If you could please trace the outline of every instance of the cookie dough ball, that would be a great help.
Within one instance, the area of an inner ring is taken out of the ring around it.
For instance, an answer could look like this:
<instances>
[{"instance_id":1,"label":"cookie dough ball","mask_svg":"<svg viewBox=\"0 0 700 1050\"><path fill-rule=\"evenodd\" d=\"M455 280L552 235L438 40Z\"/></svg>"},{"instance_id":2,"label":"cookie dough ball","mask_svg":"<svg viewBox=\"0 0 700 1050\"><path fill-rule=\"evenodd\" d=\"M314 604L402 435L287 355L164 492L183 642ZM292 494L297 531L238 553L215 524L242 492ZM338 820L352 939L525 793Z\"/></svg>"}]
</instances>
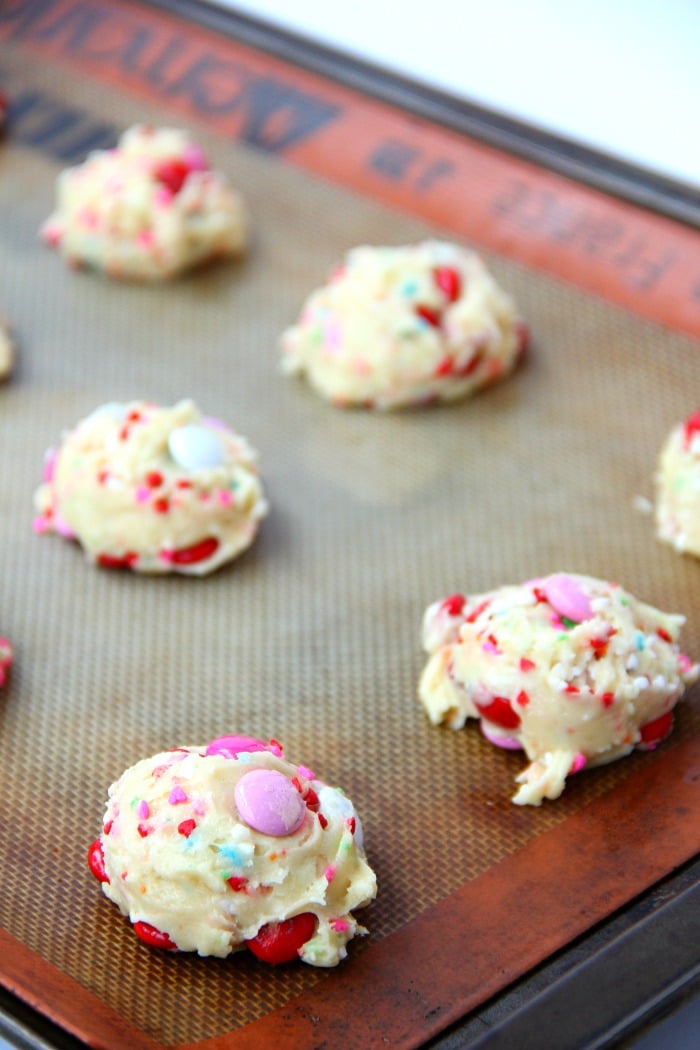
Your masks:
<instances>
[{"instance_id":1,"label":"cookie dough ball","mask_svg":"<svg viewBox=\"0 0 700 1050\"><path fill-rule=\"evenodd\" d=\"M14 363L15 351L14 344L9 327L0 314L0 380L5 378L11 371Z\"/></svg>"},{"instance_id":2,"label":"cookie dough ball","mask_svg":"<svg viewBox=\"0 0 700 1050\"><path fill-rule=\"evenodd\" d=\"M57 180L56 209L41 229L45 243L58 248L70 264L91 267L115 278L149 281L168 279L209 260L241 253L246 241L246 215L240 195L226 184L222 175L212 170L202 150L181 130L136 125L123 134L115 150L92 152L82 165L63 171Z\"/></svg>"},{"instance_id":3,"label":"cookie dough ball","mask_svg":"<svg viewBox=\"0 0 700 1050\"><path fill-rule=\"evenodd\" d=\"M525 348L528 336L512 300L498 285L477 255L450 243L431 241L408 247L359 247L350 251L325 286L313 292L304 305L299 320L281 336L283 372L306 375L313 388L336 405L390 409L464 397L510 373Z\"/></svg>"},{"instance_id":4,"label":"cookie dough ball","mask_svg":"<svg viewBox=\"0 0 700 1050\"><path fill-rule=\"evenodd\" d=\"M376 880L364 854L361 823L350 800L337 788L327 785L308 768L285 760L280 744L238 735L216 739L205 747L180 747L137 762L110 787L102 833L89 850L89 863L104 892L134 924L135 932L151 946L223 957L247 947L268 963L300 959L314 966L332 967L347 955L346 944L356 935L368 932L353 917L352 910L366 906L376 895Z\"/></svg>"},{"instance_id":5,"label":"cookie dough ball","mask_svg":"<svg viewBox=\"0 0 700 1050\"><path fill-rule=\"evenodd\" d=\"M0 687L4 684L13 661L13 651L10 642L4 637L0 637Z\"/></svg>"},{"instance_id":6,"label":"cookie dough ball","mask_svg":"<svg viewBox=\"0 0 700 1050\"><path fill-rule=\"evenodd\" d=\"M43 482L35 494L35 531L52 532L79 541L91 561L106 567L125 567L141 573L178 573L204 575L236 557L253 542L267 507L257 473L256 454L246 440L215 419L203 416L192 400L184 400L169 408L144 401L104 404L65 435L57 450L48 450Z\"/></svg>"},{"instance_id":7,"label":"cookie dough ball","mask_svg":"<svg viewBox=\"0 0 700 1050\"><path fill-rule=\"evenodd\" d=\"M634 748L653 749L672 731L673 709L686 687L698 679L700 669L677 647L683 616L666 614L636 599L620 586L582 575L560 573L467 598L458 593L428 607L423 624L424 645L430 657L420 680L419 693L431 721L460 729L468 718L478 718L485 738L504 748L523 749L531 763L516 779L521 786L513 799L514 803L539 805L543 798L555 799L562 793L567 776L586 767L607 763L630 753Z\"/></svg>"},{"instance_id":8,"label":"cookie dough ball","mask_svg":"<svg viewBox=\"0 0 700 1050\"><path fill-rule=\"evenodd\" d=\"M659 539L672 545L676 550L700 557L700 410L683 423L675 427L668 436L661 452L655 480L656 488L655 508L657 533Z\"/></svg>"}]
</instances>

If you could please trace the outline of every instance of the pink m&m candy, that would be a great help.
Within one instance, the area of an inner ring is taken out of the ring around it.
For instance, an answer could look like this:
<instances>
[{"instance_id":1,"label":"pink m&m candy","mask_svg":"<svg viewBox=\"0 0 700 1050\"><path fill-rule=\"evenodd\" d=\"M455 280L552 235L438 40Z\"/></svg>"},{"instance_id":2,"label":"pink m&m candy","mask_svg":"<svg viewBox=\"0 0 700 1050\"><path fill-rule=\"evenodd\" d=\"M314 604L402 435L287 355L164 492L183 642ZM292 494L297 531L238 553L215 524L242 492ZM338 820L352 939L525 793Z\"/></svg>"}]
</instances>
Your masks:
<instances>
[{"instance_id":1,"label":"pink m&m candy","mask_svg":"<svg viewBox=\"0 0 700 1050\"><path fill-rule=\"evenodd\" d=\"M576 580L567 574L560 573L552 575L544 581L543 588L546 598L559 615L578 623L591 618L593 614L589 599L584 593Z\"/></svg>"},{"instance_id":2,"label":"pink m&m candy","mask_svg":"<svg viewBox=\"0 0 700 1050\"><path fill-rule=\"evenodd\" d=\"M266 835L281 837L293 834L302 824L307 811L306 806L299 792L287 776L275 770L261 769L253 769L242 777L235 786L234 795L240 817L248 826Z\"/></svg>"},{"instance_id":3,"label":"pink m&m candy","mask_svg":"<svg viewBox=\"0 0 700 1050\"><path fill-rule=\"evenodd\" d=\"M257 752L264 751L276 753L281 753L272 746L256 738L240 735L227 735L215 739L208 744L205 751L206 756L219 755L226 758L236 758L239 753L246 752Z\"/></svg>"}]
</instances>

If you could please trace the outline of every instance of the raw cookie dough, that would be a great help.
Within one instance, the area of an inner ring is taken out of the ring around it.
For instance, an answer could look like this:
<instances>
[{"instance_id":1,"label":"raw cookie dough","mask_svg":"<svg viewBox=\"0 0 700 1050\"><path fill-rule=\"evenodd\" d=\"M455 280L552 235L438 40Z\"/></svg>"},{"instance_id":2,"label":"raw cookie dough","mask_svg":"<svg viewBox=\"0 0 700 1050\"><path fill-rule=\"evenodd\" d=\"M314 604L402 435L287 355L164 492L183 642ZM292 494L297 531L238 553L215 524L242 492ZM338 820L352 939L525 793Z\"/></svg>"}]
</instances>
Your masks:
<instances>
[{"instance_id":1,"label":"raw cookie dough","mask_svg":"<svg viewBox=\"0 0 700 1050\"><path fill-rule=\"evenodd\" d=\"M245 439L211 417L203 417L194 402L186 399L169 408L144 401L104 404L65 435L58 450L48 450L43 482L35 494L35 532L52 532L80 542L90 560L105 567L125 567L143 573L178 573L204 575L233 559L253 542L267 507L257 473L256 454Z\"/></svg>"},{"instance_id":2,"label":"raw cookie dough","mask_svg":"<svg viewBox=\"0 0 700 1050\"><path fill-rule=\"evenodd\" d=\"M210 259L239 254L245 246L247 221L240 195L226 184L222 175L212 170L202 150L182 130L137 125L124 132L115 150L92 152L82 165L62 171L57 181L56 208L41 230L44 241L57 248L72 265L82 265L102 271L111 277L145 281L169 279Z\"/></svg>"},{"instance_id":3,"label":"raw cookie dough","mask_svg":"<svg viewBox=\"0 0 700 1050\"><path fill-rule=\"evenodd\" d=\"M280 744L238 736L221 737L204 747L180 747L137 762L110 787L102 834L90 847L88 861L104 892L132 922L136 933L152 946L222 957L247 947L267 962L286 962L298 957L310 965L332 967L347 955L346 944L356 935L368 932L354 918L351 910L364 907L376 896L376 878L365 857L361 824L352 804L340 789L328 786L309 769L285 759Z\"/></svg>"},{"instance_id":4,"label":"raw cookie dough","mask_svg":"<svg viewBox=\"0 0 700 1050\"><path fill-rule=\"evenodd\" d=\"M518 804L540 804L543 798L557 799L569 774L623 757L636 748L651 750L672 731L673 709L686 687L698 679L700 668L681 652L677 643L684 616L666 614L638 600L618 585L582 575L559 573L467 598L457 594L429 606L423 621L423 642L430 657L420 679L419 694L432 723L460 729L468 718L479 718L482 732L494 745L524 750L531 764L516 778L521 786L512 800Z\"/></svg>"},{"instance_id":5,"label":"raw cookie dough","mask_svg":"<svg viewBox=\"0 0 700 1050\"><path fill-rule=\"evenodd\" d=\"M11 372L14 361L15 352L14 343L8 326L0 314L0 379L4 378Z\"/></svg>"},{"instance_id":6,"label":"raw cookie dough","mask_svg":"<svg viewBox=\"0 0 700 1050\"><path fill-rule=\"evenodd\" d=\"M655 480L656 488L656 502L655 507L657 534L659 539L672 545L677 551L684 552L700 557L700 410L674 428L668 436L661 452Z\"/></svg>"},{"instance_id":7,"label":"raw cookie dough","mask_svg":"<svg viewBox=\"0 0 700 1050\"><path fill-rule=\"evenodd\" d=\"M385 409L457 399L499 379L512 370L526 347L529 335L510 297L499 287L477 254L447 242L429 241L406 247L358 247L350 251L325 285L309 295L297 322L281 335L283 372L306 375L313 388L336 405Z\"/></svg>"}]
</instances>

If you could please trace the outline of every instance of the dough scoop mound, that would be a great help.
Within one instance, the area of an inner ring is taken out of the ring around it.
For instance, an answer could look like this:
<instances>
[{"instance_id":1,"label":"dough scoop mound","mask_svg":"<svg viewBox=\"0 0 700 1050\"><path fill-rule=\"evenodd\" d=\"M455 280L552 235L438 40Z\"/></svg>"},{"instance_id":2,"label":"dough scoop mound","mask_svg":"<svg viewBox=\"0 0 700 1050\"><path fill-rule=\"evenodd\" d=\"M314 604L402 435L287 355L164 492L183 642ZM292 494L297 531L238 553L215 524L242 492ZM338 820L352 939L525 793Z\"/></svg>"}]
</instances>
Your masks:
<instances>
[{"instance_id":1,"label":"dough scoop mound","mask_svg":"<svg viewBox=\"0 0 700 1050\"><path fill-rule=\"evenodd\" d=\"M467 718L478 718L485 738L500 747L524 750L531 764L516 778L521 786L512 800L516 803L539 805L543 798L556 799L562 793L568 776L584 768L610 762L628 754L635 748L652 750L672 731L674 707L688 686L698 680L700 667L679 650L678 641L684 617L664 613L640 601L618 585L582 575L559 573L467 598L457 593L428 607L423 620L423 643L430 657L420 679L419 695L433 724L445 723L455 730L463 727Z\"/></svg>"},{"instance_id":2,"label":"dough scoop mound","mask_svg":"<svg viewBox=\"0 0 700 1050\"><path fill-rule=\"evenodd\" d=\"M406 247L359 246L349 252L325 285L312 293L303 306L299 320L281 336L283 372L305 375L316 391L336 405L388 409L460 399L505 376L513 369L526 348L529 333L510 297L500 288L478 255L449 242L429 241Z\"/></svg>"},{"instance_id":3,"label":"dough scoop mound","mask_svg":"<svg viewBox=\"0 0 700 1050\"><path fill-rule=\"evenodd\" d=\"M110 787L102 833L89 849L88 863L104 892L131 921L138 936L154 947L222 957L246 948L265 961L277 964L298 958L314 966L333 967L346 957L348 941L367 932L355 919L351 910L366 906L376 895L376 879L365 857L361 824L352 804L340 789L327 785L308 768L286 760L279 742L227 735L201 747L179 747L137 762Z\"/></svg>"},{"instance_id":4,"label":"dough scoop mound","mask_svg":"<svg viewBox=\"0 0 700 1050\"><path fill-rule=\"evenodd\" d=\"M254 540L267 507L257 473L256 454L245 439L214 418L202 416L194 401L184 400L169 408L142 401L103 404L64 436L59 448L48 450L43 483L35 492L35 532L53 532L80 543L90 561L107 568L127 568L141 573L205 575L241 554Z\"/></svg>"},{"instance_id":5,"label":"dough scoop mound","mask_svg":"<svg viewBox=\"0 0 700 1050\"><path fill-rule=\"evenodd\" d=\"M136 125L123 134L114 150L92 152L81 165L62 171L57 180L55 210L40 231L45 243L58 249L72 266L85 266L102 272L112 278L145 281L170 279L208 260L241 254L247 240L247 219L242 199L210 165L203 152L183 130Z\"/></svg>"},{"instance_id":6,"label":"dough scoop mound","mask_svg":"<svg viewBox=\"0 0 700 1050\"><path fill-rule=\"evenodd\" d=\"M700 557L700 410L681 424L677 425L668 436L661 452L656 477L656 522L658 538L674 547L678 551Z\"/></svg>"}]
</instances>

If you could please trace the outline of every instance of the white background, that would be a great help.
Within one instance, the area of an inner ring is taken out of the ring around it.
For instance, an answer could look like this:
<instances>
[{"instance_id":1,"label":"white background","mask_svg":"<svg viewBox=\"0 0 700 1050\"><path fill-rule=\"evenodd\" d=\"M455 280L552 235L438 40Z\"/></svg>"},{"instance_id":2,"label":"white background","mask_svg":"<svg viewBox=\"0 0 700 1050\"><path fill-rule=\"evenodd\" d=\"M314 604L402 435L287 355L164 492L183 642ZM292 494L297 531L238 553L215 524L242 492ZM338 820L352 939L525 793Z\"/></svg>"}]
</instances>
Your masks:
<instances>
[{"instance_id":1,"label":"white background","mask_svg":"<svg viewBox=\"0 0 700 1050\"><path fill-rule=\"evenodd\" d=\"M402 0L218 0L220 5L268 21L470 100L700 188L700 0Z\"/></svg>"}]
</instances>

